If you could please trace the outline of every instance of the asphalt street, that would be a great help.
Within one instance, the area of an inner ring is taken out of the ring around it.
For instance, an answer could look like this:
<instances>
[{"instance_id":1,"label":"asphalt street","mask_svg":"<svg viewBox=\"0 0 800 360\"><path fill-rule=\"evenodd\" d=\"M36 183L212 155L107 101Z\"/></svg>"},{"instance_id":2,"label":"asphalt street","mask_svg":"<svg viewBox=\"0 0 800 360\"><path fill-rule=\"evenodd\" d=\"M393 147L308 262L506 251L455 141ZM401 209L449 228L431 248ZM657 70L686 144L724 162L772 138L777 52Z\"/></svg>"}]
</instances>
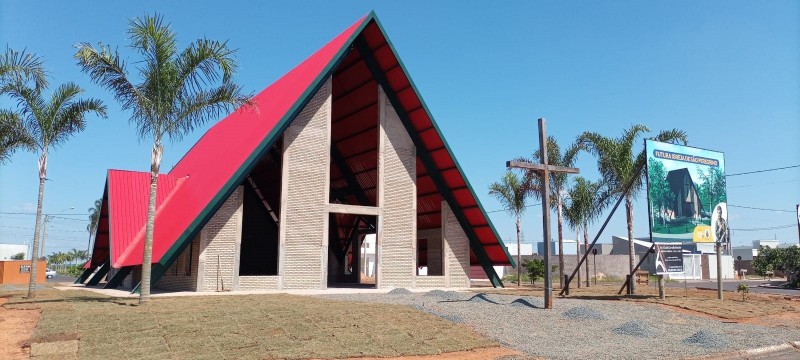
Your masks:
<instances>
[{"instance_id":1,"label":"asphalt street","mask_svg":"<svg viewBox=\"0 0 800 360\"><path fill-rule=\"evenodd\" d=\"M782 289L758 287L758 285L770 283L768 280L723 280L723 290L736 292L739 283L746 283L749 287L750 292L757 293L796 296L800 296L800 289ZM685 286L683 281L677 280L673 282L665 282L667 288L682 288L686 286L689 288L709 289L716 290L717 288L717 280L693 280L687 281Z\"/></svg>"}]
</instances>

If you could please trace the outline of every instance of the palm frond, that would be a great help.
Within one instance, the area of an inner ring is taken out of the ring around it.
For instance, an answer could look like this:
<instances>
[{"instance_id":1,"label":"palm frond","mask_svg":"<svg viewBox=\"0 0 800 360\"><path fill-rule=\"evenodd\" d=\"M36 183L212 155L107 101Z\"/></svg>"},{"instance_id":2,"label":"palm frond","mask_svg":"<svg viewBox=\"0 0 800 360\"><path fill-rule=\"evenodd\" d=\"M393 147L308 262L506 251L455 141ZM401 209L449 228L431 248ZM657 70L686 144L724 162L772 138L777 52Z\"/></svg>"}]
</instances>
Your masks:
<instances>
[{"instance_id":1,"label":"palm frond","mask_svg":"<svg viewBox=\"0 0 800 360\"><path fill-rule=\"evenodd\" d=\"M32 81L37 91L47 87L47 73L44 69L44 64L42 58L30 53L26 53L25 48L21 51L16 51L7 47L5 51L0 57L0 83L7 81L10 82L18 82L25 83Z\"/></svg>"},{"instance_id":2,"label":"palm frond","mask_svg":"<svg viewBox=\"0 0 800 360\"><path fill-rule=\"evenodd\" d=\"M199 91L193 97L185 99L179 99L177 106L178 111L174 118L165 127L165 134L168 134L172 140L177 140L181 138L182 134L190 132L197 127L212 119L216 119L247 102L249 97L242 94L241 87L229 82L214 89L207 91Z\"/></svg>"},{"instance_id":3,"label":"palm frond","mask_svg":"<svg viewBox=\"0 0 800 360\"><path fill-rule=\"evenodd\" d=\"M111 91L115 97L121 104L124 110L130 110L135 108L144 106L146 102L145 98L131 82L128 78L125 64L122 60L118 51L112 51L110 47L101 44L98 50L87 43L82 43L77 46L78 50L74 56L84 73L87 73L94 82L104 88Z\"/></svg>"},{"instance_id":4,"label":"palm frond","mask_svg":"<svg viewBox=\"0 0 800 360\"><path fill-rule=\"evenodd\" d=\"M199 89L204 85L208 86L216 83L220 80L225 83L230 82L234 71L238 66L235 56L236 50L227 48L227 42L222 42L205 39L200 39L193 43L188 47L178 56L177 61L178 83L185 93Z\"/></svg>"},{"instance_id":5,"label":"palm frond","mask_svg":"<svg viewBox=\"0 0 800 360\"><path fill-rule=\"evenodd\" d=\"M99 99L81 99L70 103L63 107L53 119L53 123L51 133L50 145L57 146L75 133L79 132L84 130L86 125L85 118L88 113L94 113L102 118L106 118L106 107Z\"/></svg>"},{"instance_id":6,"label":"palm frond","mask_svg":"<svg viewBox=\"0 0 800 360\"><path fill-rule=\"evenodd\" d=\"M31 150L35 149L35 143L27 133L18 114L6 109L0 109L0 164L7 162L13 153L21 149L26 149Z\"/></svg>"}]
</instances>

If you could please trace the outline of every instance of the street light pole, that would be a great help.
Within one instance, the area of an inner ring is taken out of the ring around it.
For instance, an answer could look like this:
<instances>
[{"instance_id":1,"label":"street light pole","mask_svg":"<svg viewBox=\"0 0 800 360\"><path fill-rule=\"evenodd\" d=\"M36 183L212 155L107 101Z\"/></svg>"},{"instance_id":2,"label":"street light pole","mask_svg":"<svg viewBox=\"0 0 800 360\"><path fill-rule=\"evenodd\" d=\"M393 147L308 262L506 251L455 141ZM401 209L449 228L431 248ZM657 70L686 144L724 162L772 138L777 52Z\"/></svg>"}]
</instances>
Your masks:
<instances>
[{"instance_id":1,"label":"street light pole","mask_svg":"<svg viewBox=\"0 0 800 360\"><path fill-rule=\"evenodd\" d=\"M40 251L41 256L46 257L46 251L45 253L46 247L45 248L46 238L46 232L47 226L49 222L54 214L45 214L44 222L43 223L42 234L41 238L42 238L41 244ZM55 214L55 215L60 214L66 211L73 210L74 210L74 207L70 207L65 209L64 209Z\"/></svg>"}]
</instances>

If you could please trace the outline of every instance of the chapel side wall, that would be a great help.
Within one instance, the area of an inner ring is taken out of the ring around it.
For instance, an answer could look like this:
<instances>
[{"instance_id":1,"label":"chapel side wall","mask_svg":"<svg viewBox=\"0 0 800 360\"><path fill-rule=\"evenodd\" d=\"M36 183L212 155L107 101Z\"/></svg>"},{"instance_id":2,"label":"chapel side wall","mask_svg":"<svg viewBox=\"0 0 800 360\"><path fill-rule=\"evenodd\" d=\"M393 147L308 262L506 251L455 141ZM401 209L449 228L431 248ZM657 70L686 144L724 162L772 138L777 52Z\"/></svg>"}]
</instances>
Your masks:
<instances>
[{"instance_id":1,"label":"chapel side wall","mask_svg":"<svg viewBox=\"0 0 800 360\"><path fill-rule=\"evenodd\" d=\"M284 133L282 196L280 218L280 240L281 256L279 260L279 273L282 277L281 287L287 289L321 289L327 287L327 233L328 219L326 208L329 197L331 98L332 85L330 76L305 107L292 122Z\"/></svg>"},{"instance_id":2,"label":"chapel side wall","mask_svg":"<svg viewBox=\"0 0 800 360\"><path fill-rule=\"evenodd\" d=\"M382 89L379 86L380 117L381 127L379 145L381 151L379 158L379 205L382 212L377 243L378 251L378 273L377 284L378 288L397 287L413 287L416 270L416 165L416 149L406 129Z\"/></svg>"},{"instance_id":3,"label":"chapel side wall","mask_svg":"<svg viewBox=\"0 0 800 360\"><path fill-rule=\"evenodd\" d=\"M178 257L157 282L154 287L160 289L176 291L196 291L197 285L197 278L199 266L200 240L202 235L198 234L192 239L191 243ZM189 275L186 274L186 265L191 266Z\"/></svg>"},{"instance_id":4,"label":"chapel side wall","mask_svg":"<svg viewBox=\"0 0 800 360\"><path fill-rule=\"evenodd\" d=\"M200 233L199 246L198 273L196 280L196 291L211 292L219 290L238 290L239 252L241 238L242 216L243 186L238 186L208 222Z\"/></svg>"},{"instance_id":5,"label":"chapel side wall","mask_svg":"<svg viewBox=\"0 0 800 360\"><path fill-rule=\"evenodd\" d=\"M470 287L469 273L470 269L470 248L469 241L457 218L446 201L442 201L442 221L443 227L442 231L443 237L445 272L448 287L462 288L466 288Z\"/></svg>"}]
</instances>

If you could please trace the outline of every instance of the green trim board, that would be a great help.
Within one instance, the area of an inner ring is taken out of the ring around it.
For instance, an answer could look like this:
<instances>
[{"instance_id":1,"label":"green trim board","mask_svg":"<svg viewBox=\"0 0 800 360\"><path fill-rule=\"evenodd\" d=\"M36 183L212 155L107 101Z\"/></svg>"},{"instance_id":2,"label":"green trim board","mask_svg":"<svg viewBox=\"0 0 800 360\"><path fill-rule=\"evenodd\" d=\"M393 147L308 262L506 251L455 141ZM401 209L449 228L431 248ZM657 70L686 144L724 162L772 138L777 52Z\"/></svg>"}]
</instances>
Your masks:
<instances>
[{"instance_id":1,"label":"green trim board","mask_svg":"<svg viewBox=\"0 0 800 360\"><path fill-rule=\"evenodd\" d=\"M103 288L106 289L114 289L118 287L130 273L134 267L130 266L126 266L119 269L106 284Z\"/></svg>"},{"instance_id":2,"label":"green trim board","mask_svg":"<svg viewBox=\"0 0 800 360\"><path fill-rule=\"evenodd\" d=\"M416 131L411 124L408 115L402 107L394 91L381 71L368 46L362 38L358 38L355 44L367 66L370 70L374 79L378 82L401 120L407 132L412 139L417 149L417 155L423 163L437 188L448 203L450 207L470 241L471 248L480 262L494 287L503 286L501 280L494 270L493 266L464 215L442 177L441 173L435 165L430 154L425 148ZM384 35L388 43L388 38Z\"/></svg>"}]
</instances>

